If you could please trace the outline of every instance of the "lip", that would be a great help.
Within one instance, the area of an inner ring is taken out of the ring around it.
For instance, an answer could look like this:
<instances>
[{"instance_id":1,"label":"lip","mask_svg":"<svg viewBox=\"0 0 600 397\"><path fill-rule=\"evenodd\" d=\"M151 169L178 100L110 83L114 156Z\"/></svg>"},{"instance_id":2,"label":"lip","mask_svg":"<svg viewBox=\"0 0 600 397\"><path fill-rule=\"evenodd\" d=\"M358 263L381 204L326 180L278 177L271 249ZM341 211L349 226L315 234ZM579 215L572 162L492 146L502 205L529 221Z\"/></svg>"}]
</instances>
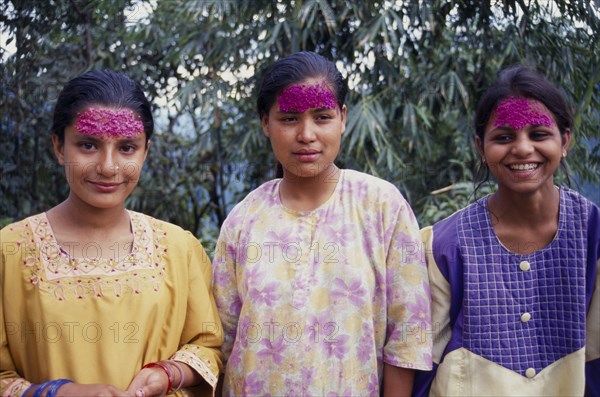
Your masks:
<instances>
[{"instance_id":1,"label":"lip","mask_svg":"<svg viewBox=\"0 0 600 397\"><path fill-rule=\"evenodd\" d=\"M543 163L531 161L529 162L516 162L505 165L507 169L515 179L528 179L538 171L541 167ZM515 168L520 166L520 169Z\"/></svg>"},{"instance_id":2,"label":"lip","mask_svg":"<svg viewBox=\"0 0 600 397\"><path fill-rule=\"evenodd\" d=\"M92 181L88 181L97 191L105 193L110 193L115 191L120 187L121 183L112 183L102 182Z\"/></svg>"},{"instance_id":3,"label":"lip","mask_svg":"<svg viewBox=\"0 0 600 397\"><path fill-rule=\"evenodd\" d=\"M317 160L321 153L320 151L309 149L301 149L292 153L299 161L304 162L311 162Z\"/></svg>"}]
</instances>

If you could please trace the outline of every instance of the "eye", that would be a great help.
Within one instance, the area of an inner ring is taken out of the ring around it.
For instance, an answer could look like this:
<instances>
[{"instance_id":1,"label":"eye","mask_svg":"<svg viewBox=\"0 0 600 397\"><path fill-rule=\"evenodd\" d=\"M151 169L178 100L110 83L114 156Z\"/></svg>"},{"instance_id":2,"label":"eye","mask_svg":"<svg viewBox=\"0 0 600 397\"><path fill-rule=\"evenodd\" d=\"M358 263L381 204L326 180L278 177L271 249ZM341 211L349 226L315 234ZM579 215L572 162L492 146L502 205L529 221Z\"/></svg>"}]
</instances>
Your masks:
<instances>
[{"instance_id":1,"label":"eye","mask_svg":"<svg viewBox=\"0 0 600 397\"><path fill-rule=\"evenodd\" d=\"M78 145L80 148L86 151L91 151L97 148L95 143L89 142L80 142Z\"/></svg>"},{"instance_id":2,"label":"eye","mask_svg":"<svg viewBox=\"0 0 600 397\"><path fill-rule=\"evenodd\" d=\"M492 141L499 143L507 143L513 140L511 135L504 134L500 134L493 137L492 136Z\"/></svg>"},{"instance_id":3,"label":"eye","mask_svg":"<svg viewBox=\"0 0 600 397\"><path fill-rule=\"evenodd\" d=\"M319 121L325 121L333 119L333 116L332 116L328 114L320 114L315 118Z\"/></svg>"},{"instance_id":4,"label":"eye","mask_svg":"<svg viewBox=\"0 0 600 397\"><path fill-rule=\"evenodd\" d=\"M532 131L530 134L530 138L534 140L541 140L549 136L550 135L548 132L544 131Z\"/></svg>"},{"instance_id":5,"label":"eye","mask_svg":"<svg viewBox=\"0 0 600 397\"><path fill-rule=\"evenodd\" d=\"M125 144L121 146L121 151L125 153L132 153L136 151L136 146L129 144Z\"/></svg>"},{"instance_id":6,"label":"eye","mask_svg":"<svg viewBox=\"0 0 600 397\"><path fill-rule=\"evenodd\" d=\"M292 123L296 121L297 119L296 117L292 116L285 116L281 118L280 121L284 123Z\"/></svg>"}]
</instances>

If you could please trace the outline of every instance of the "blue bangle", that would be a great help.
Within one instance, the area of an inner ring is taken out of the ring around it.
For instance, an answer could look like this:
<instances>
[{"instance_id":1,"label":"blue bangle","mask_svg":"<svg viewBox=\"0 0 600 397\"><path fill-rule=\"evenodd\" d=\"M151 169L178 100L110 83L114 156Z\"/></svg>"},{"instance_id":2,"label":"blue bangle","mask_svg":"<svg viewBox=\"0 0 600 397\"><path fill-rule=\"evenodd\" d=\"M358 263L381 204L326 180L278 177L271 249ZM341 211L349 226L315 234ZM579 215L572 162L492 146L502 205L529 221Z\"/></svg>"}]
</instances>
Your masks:
<instances>
[{"instance_id":1,"label":"blue bangle","mask_svg":"<svg viewBox=\"0 0 600 397\"><path fill-rule=\"evenodd\" d=\"M25 397L30 390L34 387L38 385L37 384L33 384L33 382L22 394L23 397Z\"/></svg>"},{"instance_id":2,"label":"blue bangle","mask_svg":"<svg viewBox=\"0 0 600 397\"><path fill-rule=\"evenodd\" d=\"M59 379L53 381L46 394L46 397L55 397L55 395L58 389L65 384L69 383L73 383L74 382L68 379Z\"/></svg>"},{"instance_id":3,"label":"blue bangle","mask_svg":"<svg viewBox=\"0 0 600 397\"><path fill-rule=\"evenodd\" d=\"M34 391L33 397L40 397L42 393L52 382L53 381L47 381L39 385L35 392Z\"/></svg>"}]
</instances>

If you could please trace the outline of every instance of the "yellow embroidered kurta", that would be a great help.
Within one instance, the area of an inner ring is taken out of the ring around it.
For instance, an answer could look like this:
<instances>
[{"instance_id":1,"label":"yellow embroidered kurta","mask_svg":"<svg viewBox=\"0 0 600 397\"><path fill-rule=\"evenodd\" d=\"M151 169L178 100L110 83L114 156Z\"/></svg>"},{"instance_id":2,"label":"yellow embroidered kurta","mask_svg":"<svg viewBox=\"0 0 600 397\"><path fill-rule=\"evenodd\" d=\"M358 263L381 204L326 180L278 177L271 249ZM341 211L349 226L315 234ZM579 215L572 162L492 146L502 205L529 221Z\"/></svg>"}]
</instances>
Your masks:
<instances>
[{"instance_id":1,"label":"yellow embroidered kurta","mask_svg":"<svg viewBox=\"0 0 600 397\"><path fill-rule=\"evenodd\" d=\"M19 395L31 384L59 378L67 378L79 383L108 383L125 390L144 364L169 358L186 363L202 375L206 382L214 387L221 364L219 349L223 339L221 326L210 287L212 274L210 261L196 237L177 226L129 210L134 240L129 256L114 261L100 258L97 246L84 247L85 258L72 259L65 250L69 245L58 246L44 212L5 227L0 233L1 252L0 275L2 301L0 307L1 325L0 368L2 395Z\"/></svg>"}]
</instances>

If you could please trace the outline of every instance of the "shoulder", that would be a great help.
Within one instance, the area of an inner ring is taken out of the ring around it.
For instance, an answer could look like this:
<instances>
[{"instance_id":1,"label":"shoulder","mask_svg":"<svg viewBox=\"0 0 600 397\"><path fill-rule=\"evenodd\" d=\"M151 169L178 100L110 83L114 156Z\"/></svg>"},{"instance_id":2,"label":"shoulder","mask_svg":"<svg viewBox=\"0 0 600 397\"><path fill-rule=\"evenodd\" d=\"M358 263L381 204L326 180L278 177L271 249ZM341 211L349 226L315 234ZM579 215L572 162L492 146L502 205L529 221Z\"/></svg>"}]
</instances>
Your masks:
<instances>
[{"instance_id":1,"label":"shoulder","mask_svg":"<svg viewBox=\"0 0 600 397\"><path fill-rule=\"evenodd\" d=\"M250 192L246 196L237 206L248 205L255 202L263 202L268 199L274 197L278 197L280 179L273 179L262 184L258 187Z\"/></svg>"},{"instance_id":2,"label":"shoulder","mask_svg":"<svg viewBox=\"0 0 600 397\"><path fill-rule=\"evenodd\" d=\"M397 208L408 207L409 205L407 201L397 187L391 183L385 180L359 171L344 169L343 172L341 191L343 197L357 196L365 200L370 206L376 203L385 207Z\"/></svg>"},{"instance_id":3,"label":"shoulder","mask_svg":"<svg viewBox=\"0 0 600 397\"><path fill-rule=\"evenodd\" d=\"M45 217L44 213L40 213L28 217L19 221L9 224L0 230L0 241L2 245L6 243L21 239L22 234L32 230L33 229L32 224L38 224L45 221Z\"/></svg>"},{"instance_id":4,"label":"shoulder","mask_svg":"<svg viewBox=\"0 0 600 397\"><path fill-rule=\"evenodd\" d=\"M454 243L458 244L458 226L462 223L464 218L471 216L475 213L477 213L486 208L485 200L488 198L484 197L462 209L457 211L445 218L437 222L431 227L431 234L430 238L434 238L436 243L441 244L450 244Z\"/></svg>"},{"instance_id":5,"label":"shoulder","mask_svg":"<svg viewBox=\"0 0 600 397\"><path fill-rule=\"evenodd\" d=\"M560 211L565 211L566 217L575 221L578 219L584 222L587 226L588 230L600 231L600 209L596 204L579 193L569 188L564 187L560 187L561 196Z\"/></svg>"},{"instance_id":6,"label":"shoulder","mask_svg":"<svg viewBox=\"0 0 600 397\"><path fill-rule=\"evenodd\" d=\"M40 213L26 218L22 220L9 224L0 230L0 254L2 263L10 258L18 260L25 255L32 254L40 250L39 240L35 235L35 230L41 230L41 234L45 235L44 223L47 223L47 219L44 213Z\"/></svg>"},{"instance_id":7,"label":"shoulder","mask_svg":"<svg viewBox=\"0 0 600 397\"><path fill-rule=\"evenodd\" d=\"M483 198L437 222L434 225L426 227L421 230L421 237L425 245L426 253L433 258L433 262L428 262L430 266L434 263L446 280L456 280L460 283L461 276L463 271L463 261L461 253L460 230L465 221L465 217L469 216L474 212L479 212L485 205Z\"/></svg>"},{"instance_id":8,"label":"shoulder","mask_svg":"<svg viewBox=\"0 0 600 397\"><path fill-rule=\"evenodd\" d=\"M562 195L561 197L566 199L564 204L570 204L573 206L585 208L588 212L593 211L598 212L598 206L590 200L585 197L578 192L569 188L565 187L560 187L560 192L561 190Z\"/></svg>"},{"instance_id":9,"label":"shoulder","mask_svg":"<svg viewBox=\"0 0 600 397\"><path fill-rule=\"evenodd\" d=\"M564 198L566 198L571 201L578 204L588 206L595 206L595 204L578 192L572 189L567 187L561 186L560 189L561 193L562 193Z\"/></svg>"},{"instance_id":10,"label":"shoulder","mask_svg":"<svg viewBox=\"0 0 600 397\"><path fill-rule=\"evenodd\" d=\"M194 244L199 242L190 231L186 230L175 224L161 220L145 214L129 210L128 211L133 222L137 223L138 227L142 230L149 226L156 238L165 238L168 243L188 244L192 243Z\"/></svg>"},{"instance_id":11,"label":"shoulder","mask_svg":"<svg viewBox=\"0 0 600 397\"><path fill-rule=\"evenodd\" d=\"M269 207L278 202L279 198L279 184L282 179L275 179L264 183L246 195L246 197L236 204L229 213L225 222L228 223L233 219L263 210L265 207Z\"/></svg>"},{"instance_id":12,"label":"shoulder","mask_svg":"<svg viewBox=\"0 0 600 397\"><path fill-rule=\"evenodd\" d=\"M575 219L580 219L583 221L588 233L588 240L590 244L598 246L598 254L600 257L600 208L596 204L579 193L569 188L561 187L561 211L565 210L572 212L569 215ZM563 203L562 197L566 198Z\"/></svg>"},{"instance_id":13,"label":"shoulder","mask_svg":"<svg viewBox=\"0 0 600 397\"><path fill-rule=\"evenodd\" d=\"M366 173L350 169L344 169L343 183L347 184L351 186L356 186L365 185L369 187L369 189L374 189L381 192L389 192L401 195L397 187L391 183L385 180Z\"/></svg>"}]
</instances>

